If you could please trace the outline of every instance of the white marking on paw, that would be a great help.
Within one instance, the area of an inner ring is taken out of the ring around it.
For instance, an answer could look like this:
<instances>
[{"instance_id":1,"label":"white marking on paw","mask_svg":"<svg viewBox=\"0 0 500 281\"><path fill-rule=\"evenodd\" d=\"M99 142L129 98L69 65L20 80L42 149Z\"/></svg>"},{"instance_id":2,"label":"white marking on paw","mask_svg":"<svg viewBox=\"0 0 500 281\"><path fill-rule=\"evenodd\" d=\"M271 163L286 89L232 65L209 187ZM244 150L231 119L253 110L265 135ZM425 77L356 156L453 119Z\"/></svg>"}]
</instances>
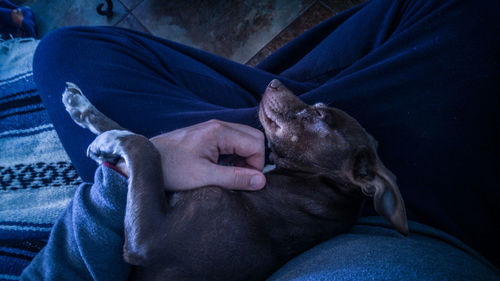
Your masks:
<instances>
[{"instance_id":1,"label":"white marking on paw","mask_svg":"<svg viewBox=\"0 0 500 281\"><path fill-rule=\"evenodd\" d=\"M293 142L297 142L299 138L297 137L299 136L294 135L293 137L292 135L291 141Z\"/></svg>"},{"instance_id":2,"label":"white marking on paw","mask_svg":"<svg viewBox=\"0 0 500 281\"><path fill-rule=\"evenodd\" d=\"M120 158L123 153L121 143L121 139L129 135L135 135L132 132L124 130L111 130L103 133L98 136L89 146L87 150L87 156L93 159L99 163L101 163L104 161L111 162L115 161Z\"/></svg>"},{"instance_id":3,"label":"white marking on paw","mask_svg":"<svg viewBox=\"0 0 500 281\"><path fill-rule=\"evenodd\" d=\"M100 135L99 137L103 139L103 141L108 141L110 142L116 140L114 139L119 139L125 136L132 135L136 134L126 130L110 130Z\"/></svg>"}]
</instances>

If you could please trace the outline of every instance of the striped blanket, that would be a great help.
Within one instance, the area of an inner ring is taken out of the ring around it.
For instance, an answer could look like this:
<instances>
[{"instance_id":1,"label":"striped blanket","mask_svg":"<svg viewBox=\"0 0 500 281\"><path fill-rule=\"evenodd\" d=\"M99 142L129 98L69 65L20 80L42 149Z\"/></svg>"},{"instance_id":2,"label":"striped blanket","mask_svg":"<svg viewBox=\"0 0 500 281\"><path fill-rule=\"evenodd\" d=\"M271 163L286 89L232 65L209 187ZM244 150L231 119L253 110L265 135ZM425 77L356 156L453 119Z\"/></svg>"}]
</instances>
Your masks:
<instances>
[{"instance_id":1,"label":"striped blanket","mask_svg":"<svg viewBox=\"0 0 500 281\"><path fill-rule=\"evenodd\" d=\"M38 40L18 38L7 41L0 41L0 280L16 280L23 269L46 243L51 227L69 202L81 181L63 148L38 94L33 80L32 65L32 57Z\"/></svg>"}]
</instances>

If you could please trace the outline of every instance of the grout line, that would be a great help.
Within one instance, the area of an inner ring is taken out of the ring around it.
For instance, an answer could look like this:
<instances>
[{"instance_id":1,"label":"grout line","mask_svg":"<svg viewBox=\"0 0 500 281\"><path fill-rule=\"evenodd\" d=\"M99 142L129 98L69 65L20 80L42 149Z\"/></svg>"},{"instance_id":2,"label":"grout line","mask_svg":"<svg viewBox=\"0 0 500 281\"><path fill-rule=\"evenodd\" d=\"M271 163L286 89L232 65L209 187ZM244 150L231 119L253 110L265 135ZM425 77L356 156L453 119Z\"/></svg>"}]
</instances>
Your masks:
<instances>
[{"instance_id":1,"label":"grout line","mask_svg":"<svg viewBox=\"0 0 500 281\"><path fill-rule=\"evenodd\" d=\"M130 15L134 17L137 21L139 25L141 25L147 32L149 34L153 35L153 33L138 19L133 12L130 12Z\"/></svg>"},{"instance_id":2,"label":"grout line","mask_svg":"<svg viewBox=\"0 0 500 281\"><path fill-rule=\"evenodd\" d=\"M127 14L131 12L131 10L120 0L116 0L119 2L120 2L121 5L124 6L127 11Z\"/></svg>"},{"instance_id":3,"label":"grout line","mask_svg":"<svg viewBox=\"0 0 500 281\"><path fill-rule=\"evenodd\" d=\"M130 13L127 13L119 19L113 26L115 26L124 21L125 19Z\"/></svg>"},{"instance_id":4,"label":"grout line","mask_svg":"<svg viewBox=\"0 0 500 281\"><path fill-rule=\"evenodd\" d=\"M137 3L133 6L129 7L125 4L124 4L122 0L116 0L119 2L123 5L128 12L132 12L134 10L146 0L139 0L141 1Z\"/></svg>"},{"instance_id":5,"label":"grout line","mask_svg":"<svg viewBox=\"0 0 500 281\"><path fill-rule=\"evenodd\" d=\"M144 2L146 0L141 0L141 1L137 3L132 7L130 7L131 12L134 10Z\"/></svg>"},{"instance_id":6,"label":"grout line","mask_svg":"<svg viewBox=\"0 0 500 281\"><path fill-rule=\"evenodd\" d=\"M322 3L320 2L322 1L317 0L315 1L314 1L305 8L303 8L299 14L289 23L276 35L272 38L260 49L249 59L244 63L247 64L255 57L275 39L282 35L285 30L286 30L302 16L314 5L318 2Z\"/></svg>"},{"instance_id":7,"label":"grout line","mask_svg":"<svg viewBox=\"0 0 500 281\"><path fill-rule=\"evenodd\" d=\"M118 20L115 24L112 25L115 26L116 26L125 20L126 17L130 14L130 10L128 9L126 5L125 6L121 0L117 0L119 3L120 4L124 7L126 11L125 15Z\"/></svg>"},{"instance_id":8,"label":"grout line","mask_svg":"<svg viewBox=\"0 0 500 281\"><path fill-rule=\"evenodd\" d=\"M147 33L152 35L151 31L135 16L132 11L133 10L139 6L143 1L142 1L136 5L135 6L132 10L127 7L121 0L118 0L118 2L124 6L127 11L126 15L116 23L115 22L114 26L117 26L125 20L128 16L132 16L144 30L146 30Z\"/></svg>"},{"instance_id":9,"label":"grout line","mask_svg":"<svg viewBox=\"0 0 500 281\"><path fill-rule=\"evenodd\" d=\"M124 15L126 16L124 16L113 25L114 26L116 26L123 22L125 19L130 13L131 12L128 12Z\"/></svg>"},{"instance_id":10,"label":"grout line","mask_svg":"<svg viewBox=\"0 0 500 281\"><path fill-rule=\"evenodd\" d=\"M334 15L338 13L331 7L327 4L320 0L318 2L323 6L331 11Z\"/></svg>"},{"instance_id":11,"label":"grout line","mask_svg":"<svg viewBox=\"0 0 500 281\"><path fill-rule=\"evenodd\" d=\"M114 25L117 25L125 20L125 18L129 16L129 15L133 17L144 30L148 31L146 32L152 35L152 33L138 18L133 12L136 8L144 2L144 0L141 1L134 6L130 8L126 5L120 0L118 0L125 8L127 11L128 12L124 18L122 19L117 23Z\"/></svg>"}]
</instances>

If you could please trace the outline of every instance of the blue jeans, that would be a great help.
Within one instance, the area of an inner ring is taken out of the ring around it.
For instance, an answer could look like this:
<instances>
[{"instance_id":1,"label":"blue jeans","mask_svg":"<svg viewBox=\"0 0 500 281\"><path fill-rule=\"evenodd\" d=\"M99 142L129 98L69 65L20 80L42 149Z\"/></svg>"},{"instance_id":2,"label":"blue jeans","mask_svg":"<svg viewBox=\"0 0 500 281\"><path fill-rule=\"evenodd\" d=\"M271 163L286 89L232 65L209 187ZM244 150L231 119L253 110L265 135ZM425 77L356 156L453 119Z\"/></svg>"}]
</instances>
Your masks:
<instances>
[{"instance_id":1,"label":"blue jeans","mask_svg":"<svg viewBox=\"0 0 500 281\"><path fill-rule=\"evenodd\" d=\"M409 219L435 227L454 235L499 265L499 256L494 249L500 248L498 172L498 144L495 136L499 128L500 58L500 26L497 18L500 5L498 1L452 0L448 1L424 0L405 1L373 0L351 9L320 24L286 45L254 68L239 64L217 56L163 39L124 29L108 27L76 27L60 29L47 35L37 49L34 61L34 75L40 94L64 146L82 178L91 182L96 166L85 154L85 149L95 136L75 125L64 110L60 98L67 80L76 83L99 109L126 128L149 137L214 118L258 127L257 105L267 83L277 77L304 101L310 103L321 101L344 110L357 119L380 143L379 154L385 165L397 175L400 189L406 204ZM368 206L364 214L373 214Z\"/></svg>"}]
</instances>

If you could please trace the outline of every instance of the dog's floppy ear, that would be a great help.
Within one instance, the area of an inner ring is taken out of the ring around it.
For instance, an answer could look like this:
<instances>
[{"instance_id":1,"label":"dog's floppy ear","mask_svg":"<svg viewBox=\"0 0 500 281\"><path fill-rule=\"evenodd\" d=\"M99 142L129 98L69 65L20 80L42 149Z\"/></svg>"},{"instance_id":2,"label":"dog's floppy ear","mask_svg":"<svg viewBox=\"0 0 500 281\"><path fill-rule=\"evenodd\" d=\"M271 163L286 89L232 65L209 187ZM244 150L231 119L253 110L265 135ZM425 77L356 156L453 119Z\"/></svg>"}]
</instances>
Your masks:
<instances>
[{"instance_id":1,"label":"dog's floppy ear","mask_svg":"<svg viewBox=\"0 0 500 281\"><path fill-rule=\"evenodd\" d=\"M353 172L354 180L360 187L363 193L368 196L373 197L374 208L379 214L387 219L401 234L408 235L408 228L405 208L403 200L396 182L396 178L383 164L374 153L366 149L356 155Z\"/></svg>"}]
</instances>

